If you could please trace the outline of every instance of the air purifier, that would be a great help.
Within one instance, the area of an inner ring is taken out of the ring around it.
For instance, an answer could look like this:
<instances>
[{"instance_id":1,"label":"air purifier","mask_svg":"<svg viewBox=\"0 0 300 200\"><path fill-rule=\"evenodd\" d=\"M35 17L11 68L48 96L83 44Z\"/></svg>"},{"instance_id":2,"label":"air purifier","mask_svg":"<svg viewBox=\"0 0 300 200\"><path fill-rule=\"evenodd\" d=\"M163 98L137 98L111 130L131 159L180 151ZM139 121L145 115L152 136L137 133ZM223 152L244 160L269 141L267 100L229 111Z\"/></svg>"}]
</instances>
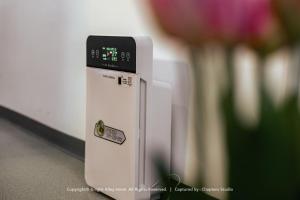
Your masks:
<instances>
[{"instance_id":1,"label":"air purifier","mask_svg":"<svg viewBox=\"0 0 300 200\"><path fill-rule=\"evenodd\" d=\"M127 37L105 36L89 36L87 41L86 94L86 137L85 160L85 177L87 184L96 190L118 200L129 200L150 199L159 193L153 187L160 180L155 171L153 156L158 154L164 158L167 168L170 168L171 158L171 125L172 93L170 84L159 80L153 80L153 49L152 40L148 37Z\"/></svg>"}]
</instances>

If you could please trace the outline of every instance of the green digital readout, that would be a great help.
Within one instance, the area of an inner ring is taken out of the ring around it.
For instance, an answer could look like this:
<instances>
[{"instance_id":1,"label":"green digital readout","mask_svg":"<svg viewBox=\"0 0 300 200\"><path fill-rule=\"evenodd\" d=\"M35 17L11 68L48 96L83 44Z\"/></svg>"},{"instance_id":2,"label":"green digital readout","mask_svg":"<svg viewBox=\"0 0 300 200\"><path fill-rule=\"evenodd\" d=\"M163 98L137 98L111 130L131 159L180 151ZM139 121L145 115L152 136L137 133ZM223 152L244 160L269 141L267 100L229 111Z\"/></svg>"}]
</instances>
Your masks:
<instances>
[{"instance_id":1,"label":"green digital readout","mask_svg":"<svg viewBox=\"0 0 300 200\"><path fill-rule=\"evenodd\" d=\"M118 53L117 48L109 47L102 47L102 56L101 56L103 61L110 61L117 62L118 60Z\"/></svg>"},{"instance_id":2,"label":"green digital readout","mask_svg":"<svg viewBox=\"0 0 300 200\"><path fill-rule=\"evenodd\" d=\"M127 72L136 73L136 43L134 38L130 37L108 36L89 36L87 40L86 56L87 66L92 67L105 69L122 71Z\"/></svg>"}]
</instances>

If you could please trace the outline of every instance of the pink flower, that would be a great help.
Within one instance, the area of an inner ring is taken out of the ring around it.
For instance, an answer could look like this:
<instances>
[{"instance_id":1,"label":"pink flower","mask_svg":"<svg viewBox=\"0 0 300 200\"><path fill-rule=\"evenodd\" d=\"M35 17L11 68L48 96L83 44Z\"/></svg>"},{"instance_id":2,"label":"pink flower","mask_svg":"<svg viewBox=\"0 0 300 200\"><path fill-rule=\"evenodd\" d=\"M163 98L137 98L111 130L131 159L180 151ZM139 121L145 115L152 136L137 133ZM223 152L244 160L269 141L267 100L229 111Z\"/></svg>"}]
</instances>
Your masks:
<instances>
[{"instance_id":1,"label":"pink flower","mask_svg":"<svg viewBox=\"0 0 300 200\"><path fill-rule=\"evenodd\" d=\"M193 45L211 41L222 42L233 44L243 42L254 46L258 46L268 40L272 39L279 32L277 31L278 26L274 16L272 7L271 0L150 0L153 10L157 17L159 23L166 32L180 38L185 41L193 44Z\"/></svg>"}]
</instances>

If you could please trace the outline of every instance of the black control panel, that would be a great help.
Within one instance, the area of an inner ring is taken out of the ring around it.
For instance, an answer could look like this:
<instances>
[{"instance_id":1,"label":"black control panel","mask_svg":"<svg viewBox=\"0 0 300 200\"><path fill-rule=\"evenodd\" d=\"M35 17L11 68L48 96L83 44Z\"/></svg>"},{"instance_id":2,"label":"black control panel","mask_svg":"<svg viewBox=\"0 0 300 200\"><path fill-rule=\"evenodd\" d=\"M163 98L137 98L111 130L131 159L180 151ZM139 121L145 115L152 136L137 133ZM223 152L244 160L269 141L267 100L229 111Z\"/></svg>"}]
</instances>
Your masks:
<instances>
[{"instance_id":1,"label":"black control panel","mask_svg":"<svg viewBox=\"0 0 300 200\"><path fill-rule=\"evenodd\" d=\"M89 36L87 40L87 67L93 67L114 70L129 72L136 73L136 44L134 38L130 37L106 36Z\"/></svg>"}]
</instances>

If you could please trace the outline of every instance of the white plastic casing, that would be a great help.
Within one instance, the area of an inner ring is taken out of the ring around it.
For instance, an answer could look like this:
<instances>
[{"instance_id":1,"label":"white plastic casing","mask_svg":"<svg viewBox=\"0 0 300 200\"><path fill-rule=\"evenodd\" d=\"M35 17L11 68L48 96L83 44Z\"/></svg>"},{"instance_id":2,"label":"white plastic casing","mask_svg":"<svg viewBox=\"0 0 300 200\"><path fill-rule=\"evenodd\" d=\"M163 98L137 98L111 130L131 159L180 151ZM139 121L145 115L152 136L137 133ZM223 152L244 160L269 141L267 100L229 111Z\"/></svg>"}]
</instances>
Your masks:
<instances>
[{"instance_id":1,"label":"white plastic casing","mask_svg":"<svg viewBox=\"0 0 300 200\"><path fill-rule=\"evenodd\" d=\"M169 84L158 82L153 82L152 74L153 66L153 50L151 38L145 37L135 37L136 47L136 73L130 73L90 67L86 67L87 85L86 118L86 144L85 167L85 178L88 185L105 194L119 200L126 200L149 199L152 191L148 190L157 179L152 159L153 152L161 152L169 166L170 161L171 137L171 90ZM124 132L126 139L124 143L118 144L105 140L94 135L95 125L100 119L105 123L105 125ZM131 85L118 85L118 77L131 78ZM136 191L135 189L143 189L143 192Z\"/></svg>"},{"instance_id":2,"label":"white plastic casing","mask_svg":"<svg viewBox=\"0 0 300 200\"><path fill-rule=\"evenodd\" d=\"M189 67L186 63L182 62L166 60L161 60L155 59L154 62L153 75L153 79L161 82L168 83L172 90L172 117L171 130L172 134L171 138L171 173L177 175L181 180L184 179L186 170L187 150L187 141L188 119L188 113L189 109L188 107L192 90L191 92L192 81L189 79L190 75Z\"/></svg>"}]
</instances>

